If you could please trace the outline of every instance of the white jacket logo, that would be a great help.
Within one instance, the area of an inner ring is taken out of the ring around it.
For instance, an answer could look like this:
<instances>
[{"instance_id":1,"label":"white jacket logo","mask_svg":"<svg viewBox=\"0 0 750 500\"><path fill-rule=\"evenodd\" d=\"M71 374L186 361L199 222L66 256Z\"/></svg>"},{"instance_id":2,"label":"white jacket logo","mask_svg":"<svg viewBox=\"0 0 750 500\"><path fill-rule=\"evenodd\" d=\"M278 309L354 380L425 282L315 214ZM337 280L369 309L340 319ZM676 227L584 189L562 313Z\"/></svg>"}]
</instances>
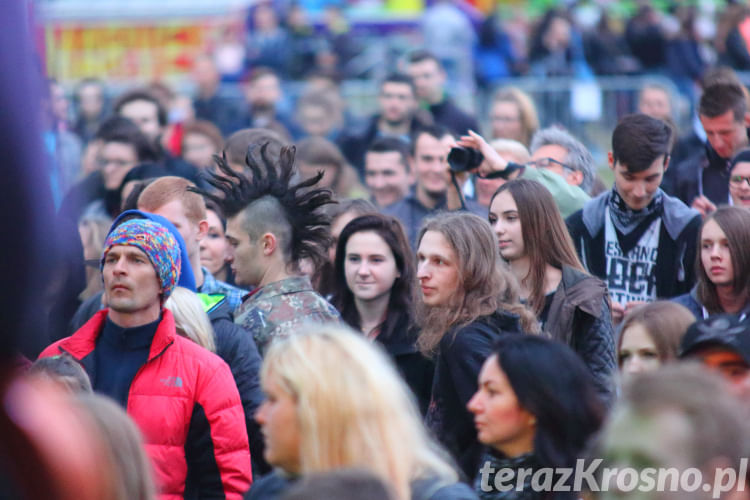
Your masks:
<instances>
[{"instance_id":1,"label":"white jacket logo","mask_svg":"<svg viewBox=\"0 0 750 500\"><path fill-rule=\"evenodd\" d=\"M160 379L161 383L168 387L182 387L183 383L181 378L178 376L172 376Z\"/></svg>"}]
</instances>

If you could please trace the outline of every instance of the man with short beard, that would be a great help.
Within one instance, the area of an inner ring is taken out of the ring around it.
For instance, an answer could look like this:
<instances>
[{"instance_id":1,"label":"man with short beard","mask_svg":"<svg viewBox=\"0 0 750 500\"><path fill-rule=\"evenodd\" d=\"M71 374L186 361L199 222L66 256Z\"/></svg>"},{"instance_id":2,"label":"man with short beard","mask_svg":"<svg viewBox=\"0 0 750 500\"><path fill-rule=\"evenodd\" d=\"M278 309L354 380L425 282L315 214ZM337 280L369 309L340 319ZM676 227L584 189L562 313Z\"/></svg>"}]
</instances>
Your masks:
<instances>
[{"instance_id":1,"label":"man with short beard","mask_svg":"<svg viewBox=\"0 0 750 500\"><path fill-rule=\"evenodd\" d=\"M394 137L409 141L411 135L419 128L432 122L431 116L427 112L419 111L414 84L411 79L406 75L395 73L390 75L381 83L378 98L379 112L369 119L369 123L364 132L357 134L347 134L341 137L338 145L347 159L357 170L361 178L364 178L364 172L365 154L369 146L375 139L383 137Z\"/></svg>"},{"instance_id":2,"label":"man with short beard","mask_svg":"<svg viewBox=\"0 0 750 500\"><path fill-rule=\"evenodd\" d=\"M418 130L412 137L409 162L411 171L416 181L414 190L404 198L383 210L385 214L398 218L403 224L412 248L416 249L417 233L425 217L435 211L444 209L453 210L461 207L459 195L453 186L447 157L456 140L447 129L439 126L429 126ZM486 209L473 200L465 200L466 209L480 216L486 216Z\"/></svg>"},{"instance_id":3,"label":"man with short beard","mask_svg":"<svg viewBox=\"0 0 750 500\"><path fill-rule=\"evenodd\" d=\"M279 106L282 101L283 93L279 77L272 69L265 67L257 67L250 74L244 87L245 99L247 107L244 114L232 129L235 130L243 128L261 128L287 132L290 127L290 117L283 113Z\"/></svg>"}]
</instances>

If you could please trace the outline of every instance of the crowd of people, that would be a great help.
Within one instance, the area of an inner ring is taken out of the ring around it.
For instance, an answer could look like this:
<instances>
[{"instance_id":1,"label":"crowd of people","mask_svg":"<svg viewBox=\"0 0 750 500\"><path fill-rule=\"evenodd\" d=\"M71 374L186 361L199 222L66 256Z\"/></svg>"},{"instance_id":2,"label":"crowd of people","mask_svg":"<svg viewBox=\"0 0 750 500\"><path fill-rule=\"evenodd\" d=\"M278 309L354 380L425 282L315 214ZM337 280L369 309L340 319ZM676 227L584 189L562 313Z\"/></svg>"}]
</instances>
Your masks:
<instances>
[{"instance_id":1,"label":"crowd of people","mask_svg":"<svg viewBox=\"0 0 750 500\"><path fill-rule=\"evenodd\" d=\"M616 468L697 470L715 486L713 498L748 499L750 449L750 199L750 94L730 67L701 68L694 129L681 133L672 119L667 88L644 83L634 112L622 115L612 133L607 167L614 182L608 187L589 149L568 130L539 120L534 100L520 87L500 87L491 102L489 129L482 135L476 115L453 102L445 57L422 48L407 54L402 68L378 82L378 111L355 128L336 78L323 71L293 76L308 78L292 115L280 109L281 79L326 57L301 58L302 40L262 35L277 13L264 3L255 10L257 62L247 81L247 107L238 110L219 97L220 75L211 56L195 60L196 93L190 100L160 83L126 90L107 106L104 82L88 78L76 86L74 120L61 84L49 79L44 140L49 165L46 181L55 209L55 249L39 312L46 340L42 351L18 353L18 373L36 394L16 414L56 407L57 427L74 436L95 430L74 449L50 458L52 478L68 467L97 462L100 469L80 497L123 499L182 498L313 499L364 498L397 500L603 498L626 495L644 485L642 475L631 488L612 477L593 487L568 476L544 485L535 472L570 468L597 461ZM574 47L559 47L554 34L573 40L569 18L553 11L541 21L549 32L531 45L527 68L569 67ZM636 56L654 58L658 40L652 8L642 8L625 33ZM647 498L709 498L704 489L660 491L652 483ZM666 60L684 48L679 37L663 41ZM744 30L728 30L726 50L737 50ZM715 482L721 468L735 470L734 483ZM43 417L30 420L26 433L41 433ZM480 43L505 39L486 30ZM511 57L507 71L520 71L518 56ZM85 480L72 475L62 489ZM0 482L14 483L12 474L0 474ZM297 66L282 63L280 48ZM68 465L59 459L66 454L78 456Z\"/></svg>"}]
</instances>

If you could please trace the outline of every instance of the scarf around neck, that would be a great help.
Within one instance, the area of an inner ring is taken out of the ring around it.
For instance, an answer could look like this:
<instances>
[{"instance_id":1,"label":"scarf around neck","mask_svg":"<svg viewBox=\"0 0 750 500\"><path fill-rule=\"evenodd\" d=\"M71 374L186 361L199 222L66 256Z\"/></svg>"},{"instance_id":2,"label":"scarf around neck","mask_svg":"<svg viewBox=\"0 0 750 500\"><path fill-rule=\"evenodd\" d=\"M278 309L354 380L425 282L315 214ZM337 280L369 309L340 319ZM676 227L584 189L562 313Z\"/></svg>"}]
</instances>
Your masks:
<instances>
[{"instance_id":1,"label":"scarf around neck","mask_svg":"<svg viewBox=\"0 0 750 500\"><path fill-rule=\"evenodd\" d=\"M612 221L619 233L626 235L631 233L647 221L650 223L655 218L662 213L664 197L661 189L658 189L652 201L644 208L640 210L634 210L630 208L616 190L616 186L613 186L608 202L608 205Z\"/></svg>"}]
</instances>

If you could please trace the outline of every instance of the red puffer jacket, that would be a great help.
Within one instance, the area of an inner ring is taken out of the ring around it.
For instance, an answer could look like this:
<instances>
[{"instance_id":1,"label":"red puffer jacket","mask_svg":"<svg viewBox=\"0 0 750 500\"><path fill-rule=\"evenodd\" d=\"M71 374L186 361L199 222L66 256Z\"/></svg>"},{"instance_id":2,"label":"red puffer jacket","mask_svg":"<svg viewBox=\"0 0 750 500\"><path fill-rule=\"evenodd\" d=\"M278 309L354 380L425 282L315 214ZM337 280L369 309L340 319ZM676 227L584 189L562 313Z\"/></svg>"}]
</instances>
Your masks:
<instances>
[{"instance_id":1,"label":"red puffer jacket","mask_svg":"<svg viewBox=\"0 0 750 500\"><path fill-rule=\"evenodd\" d=\"M144 436L147 453L153 464L162 499L176 499L185 497L240 498L249 488L252 481L250 456L243 409L237 389L229 368L219 357L176 333L174 319L170 311L165 309L150 348L147 362L139 369L132 382L128 395L127 412L138 425ZM39 357L51 356L66 352L78 360L89 374L94 364L93 352L108 312L106 308L95 315L74 334L47 347Z\"/></svg>"}]
</instances>

